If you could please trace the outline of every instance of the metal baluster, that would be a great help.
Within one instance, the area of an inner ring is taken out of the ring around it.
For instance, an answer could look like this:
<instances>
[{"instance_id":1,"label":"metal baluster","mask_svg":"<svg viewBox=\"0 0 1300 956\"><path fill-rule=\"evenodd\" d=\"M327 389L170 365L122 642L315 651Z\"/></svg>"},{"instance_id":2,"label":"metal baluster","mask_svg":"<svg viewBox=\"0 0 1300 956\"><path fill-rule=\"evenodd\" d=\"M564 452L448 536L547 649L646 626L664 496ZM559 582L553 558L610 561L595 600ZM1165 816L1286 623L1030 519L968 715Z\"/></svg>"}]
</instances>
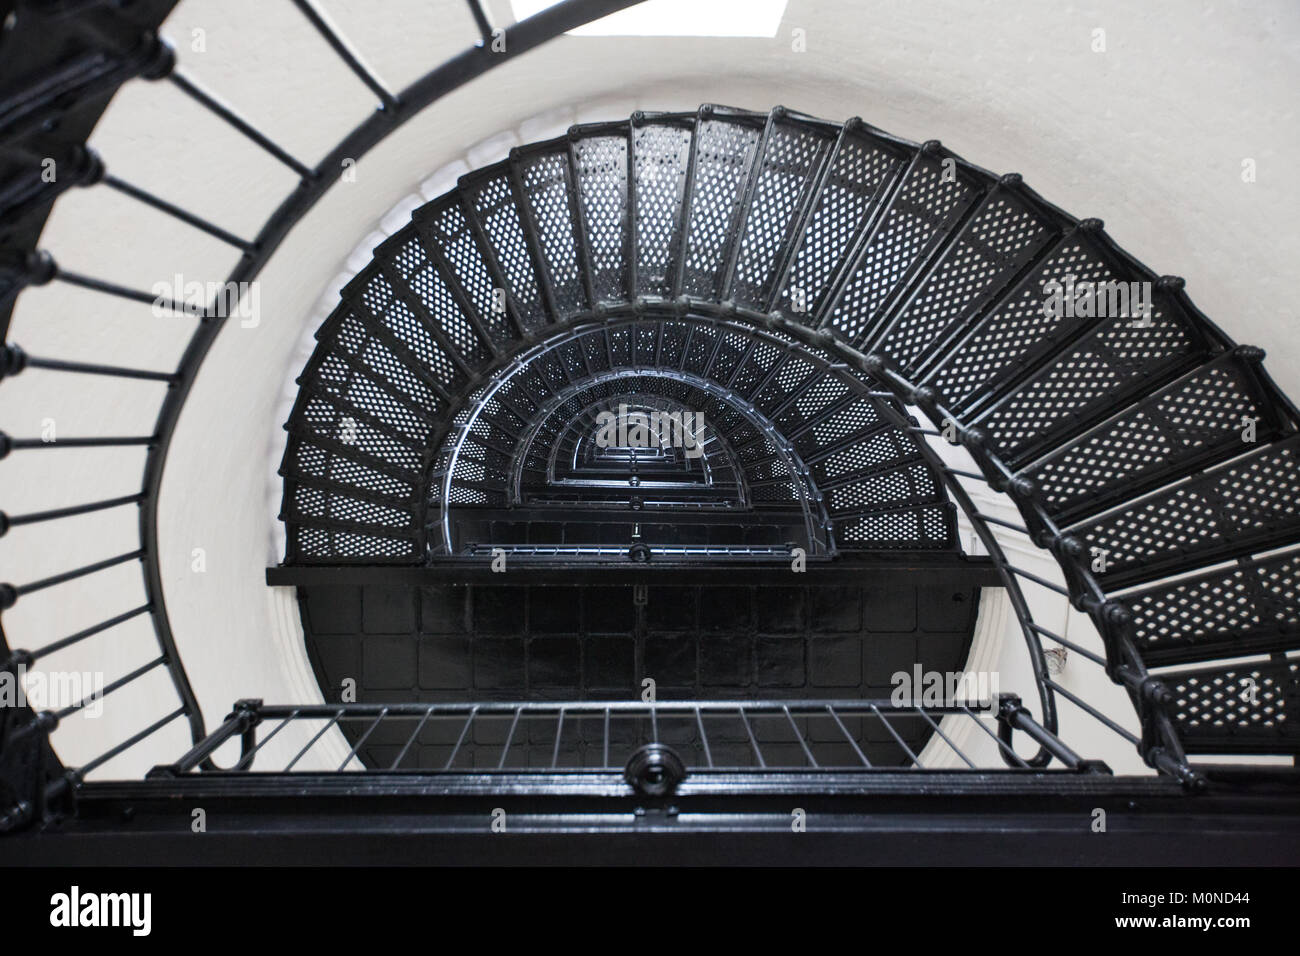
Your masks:
<instances>
[{"instance_id":1,"label":"metal baluster","mask_svg":"<svg viewBox=\"0 0 1300 956\"><path fill-rule=\"evenodd\" d=\"M396 770L399 765L425 725L433 711L433 707L431 704L425 711L416 725L412 733L389 768L391 770Z\"/></svg>"},{"instance_id":2,"label":"metal baluster","mask_svg":"<svg viewBox=\"0 0 1300 956\"><path fill-rule=\"evenodd\" d=\"M760 766L765 769L767 765L762 755L761 751L751 727L743 706L737 709L748 736L751 746Z\"/></svg>"},{"instance_id":3,"label":"metal baluster","mask_svg":"<svg viewBox=\"0 0 1300 956\"><path fill-rule=\"evenodd\" d=\"M389 711L386 706L379 714L352 748L345 759L337 769L340 771L344 770L354 757L360 748L383 720Z\"/></svg>"},{"instance_id":4,"label":"metal baluster","mask_svg":"<svg viewBox=\"0 0 1300 956\"><path fill-rule=\"evenodd\" d=\"M444 770L450 769L470 728L478 713L478 705L475 705L471 710L465 722L455 745L444 767Z\"/></svg>"},{"instance_id":5,"label":"metal baluster","mask_svg":"<svg viewBox=\"0 0 1300 956\"><path fill-rule=\"evenodd\" d=\"M919 757L915 754L880 711L873 702L870 707L882 724L890 733L912 761L913 765L910 769L923 769Z\"/></svg>"},{"instance_id":6,"label":"metal baluster","mask_svg":"<svg viewBox=\"0 0 1300 956\"><path fill-rule=\"evenodd\" d=\"M338 723L344 714L344 710L341 707L331 718L309 741L286 766L284 772L289 772L297 763L327 731Z\"/></svg>"},{"instance_id":7,"label":"metal baluster","mask_svg":"<svg viewBox=\"0 0 1300 956\"><path fill-rule=\"evenodd\" d=\"M855 740L844 725L834 707L828 705L825 708L837 725L862 763L864 767L870 768L872 765Z\"/></svg>"}]
</instances>

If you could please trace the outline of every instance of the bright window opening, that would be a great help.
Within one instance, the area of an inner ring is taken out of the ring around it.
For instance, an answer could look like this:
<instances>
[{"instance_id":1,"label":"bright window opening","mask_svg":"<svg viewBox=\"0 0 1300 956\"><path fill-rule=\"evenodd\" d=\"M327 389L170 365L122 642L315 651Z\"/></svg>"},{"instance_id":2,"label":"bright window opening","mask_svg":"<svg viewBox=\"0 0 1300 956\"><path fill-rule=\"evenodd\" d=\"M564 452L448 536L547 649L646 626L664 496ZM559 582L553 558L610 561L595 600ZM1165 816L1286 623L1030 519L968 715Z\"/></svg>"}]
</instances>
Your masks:
<instances>
[{"instance_id":1,"label":"bright window opening","mask_svg":"<svg viewBox=\"0 0 1300 956\"><path fill-rule=\"evenodd\" d=\"M572 31L574 36L697 36L720 37L773 37L777 34L788 0L647 0L639 5L618 12ZM511 0L512 11L518 21L557 4L558 0Z\"/></svg>"}]
</instances>

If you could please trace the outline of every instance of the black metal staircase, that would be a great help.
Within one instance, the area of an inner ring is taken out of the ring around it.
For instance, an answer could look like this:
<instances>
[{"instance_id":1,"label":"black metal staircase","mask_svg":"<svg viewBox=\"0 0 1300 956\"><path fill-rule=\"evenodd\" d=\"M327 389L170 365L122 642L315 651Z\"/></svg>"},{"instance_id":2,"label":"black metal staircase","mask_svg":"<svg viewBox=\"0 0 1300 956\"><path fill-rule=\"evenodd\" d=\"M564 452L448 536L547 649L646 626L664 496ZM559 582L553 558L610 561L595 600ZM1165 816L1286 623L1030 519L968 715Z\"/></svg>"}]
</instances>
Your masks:
<instances>
[{"instance_id":1,"label":"black metal staircase","mask_svg":"<svg viewBox=\"0 0 1300 956\"><path fill-rule=\"evenodd\" d=\"M1037 543L1052 549L1063 565L1072 600L1092 614L1113 648L1108 667L1168 714L1178 735L1200 752L1293 753L1297 743L1295 568L1294 554L1274 554L1296 543L1295 412L1261 371L1259 349L1235 346L1189 304L1177 279L1155 277L1112 246L1095 220L1076 221L1043 202L1014 176L992 177L932 144L908 145L855 121L840 127L779 109L766 115L707 105L696 114L635 115L628 123L574 127L566 137L514 150L509 160L466 176L452 193L419 209L347 288L302 382L285 469L290 564L436 560L455 553L451 531L436 531L463 506L518 506L520 470L539 473L521 434L573 390L627 373L605 396L658 394L646 381L672 382L681 401L695 380L723 393L709 412L747 486L815 503L811 522L831 528L822 553L952 546L952 516L939 467L922 455L914 422L897 424L907 402L954 426L994 484L1016 500ZM766 469L785 444L804 488ZM1179 671L1134 681L1132 666L1201 664L1196 673ZM1247 653L1273 655L1271 663L1215 665ZM359 430L354 446L336 441L345 418ZM1054 281L1076 297L1052 310ZM406 415L386 395L402 395L420 407ZM739 412L756 414L762 435Z\"/></svg>"},{"instance_id":2,"label":"black metal staircase","mask_svg":"<svg viewBox=\"0 0 1300 956\"><path fill-rule=\"evenodd\" d=\"M993 176L932 143L907 143L854 119L840 126L780 108L767 113L704 105L697 113L641 113L519 148L414 213L345 289L300 380L281 471L288 552L269 582L326 588L359 581L417 587L483 585L498 551L517 563L525 586L594 585L593 573L635 589L700 575L770 587L802 551L820 588L870 574L959 572L1007 590L1034 674L1037 718L1011 697L998 706L1000 777L953 748L974 775L953 788L1057 787L1044 767L1071 778L1057 793L1108 793L1107 770L1060 739L1055 702L1063 697L1135 746L1147 763L1191 792L1233 776L1192 762L1191 755L1286 756L1300 752L1300 479L1297 411L1262 369L1262 350L1235 344L1192 305L1177 277L1158 277L1115 246L1096 219L1077 220L1041 199L1015 175ZM153 723L81 768L64 768L47 739L76 710L0 713L0 830L125 799L86 775L174 720L188 720L195 748L134 785L149 800L179 793L339 795L328 775L287 785L282 767L256 773L262 721L376 728L509 722L501 771L519 720L545 721L539 774L467 775L452 762L426 780L377 785L460 798L508 786L542 793L659 796L644 785L673 761L643 752L626 791L609 752L609 709L600 702L532 703L265 704L246 700L210 734L189 687L163 603L157 556L157 495L167 448L190 386L226 316L205 310L174 372L98 366L30 355L7 343L0 371L145 377L169 384L154 432L141 436L60 439L61 446L144 446L149 452L140 494L1 518L0 529L139 505L140 549L36 581L0 585L0 607L121 563L140 562L148 602L26 651L0 640L0 667L12 672L144 613L155 620L159 655L108 688L118 693L154 667L170 673L179 699ZM71 35L65 73L14 71L0 105L3 216L0 306L6 316L22 287L57 280L144 303L155 297L68 271L35 245L45 213L69 180L45 190L29 174L59 128L37 120L67 117L75 185L106 183L215 236L213 225L104 175L83 139L113 90L131 76L166 78L300 175L300 184L252 241L223 236L244 251L231 282L251 280L329 185L343 157L359 157L419 109L493 65L484 43L397 94L388 92L354 60L347 63L380 98L380 108L315 167L304 165L184 77L154 31L169 3L131 15L98 10ZM866 793L897 770L925 769L917 751L971 712L916 706L901 714L866 696L850 701L672 702L670 716L698 725L681 743L699 792ZM708 429L700 459L595 444L596 418L624 403L646 410L703 410ZM1051 677L1044 664L1043 641L1077 652L1126 689L1141 728L1135 735ZM1089 615L1106 648L1096 655L1035 622L1022 588L1044 588ZM510 56L624 3L571 1L511 29ZM721 770L782 772L717 779L705 715L740 719L754 760ZM902 717L924 724L899 766L874 766L859 735ZM565 721L605 721L604 759L591 769L563 765ZM1052 553L1060 582L1013 565L998 540L1008 532ZM1008 496L1021 523L980 512L969 491L980 485ZM658 710L624 701L642 739L659 746ZM0 456L41 450L40 439L0 436ZM959 547L959 515L988 556L974 561ZM219 770L212 755L237 738L244 748L235 767ZM49 3L37 23L63 23L78 5ZM975 471L946 462L942 440L962 445ZM750 715L781 724L780 740L753 733ZM1040 748L1031 758L1010 745L1014 731ZM767 744L783 747L780 766L767 766Z\"/></svg>"}]
</instances>

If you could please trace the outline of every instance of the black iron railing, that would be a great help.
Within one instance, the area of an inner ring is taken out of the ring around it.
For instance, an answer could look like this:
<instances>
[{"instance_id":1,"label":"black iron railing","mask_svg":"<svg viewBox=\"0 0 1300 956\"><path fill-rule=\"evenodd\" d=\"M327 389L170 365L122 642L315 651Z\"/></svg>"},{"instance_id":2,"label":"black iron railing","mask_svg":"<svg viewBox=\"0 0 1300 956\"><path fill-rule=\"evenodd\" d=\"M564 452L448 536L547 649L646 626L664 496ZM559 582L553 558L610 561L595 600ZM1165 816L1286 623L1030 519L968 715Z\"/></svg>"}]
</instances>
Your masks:
<instances>
[{"instance_id":1,"label":"black iron railing","mask_svg":"<svg viewBox=\"0 0 1300 956\"><path fill-rule=\"evenodd\" d=\"M480 784L482 775L498 776L498 785L517 791L540 771L547 779L531 783L553 789L560 785L553 774L577 775L588 782L622 774L641 792L671 793L690 776L761 771L766 774L837 773L893 774L949 768L954 755L967 770L987 770L953 739L956 725L967 723L995 745L1012 770L1034 773L1037 768L1018 754L1011 744L1011 732L1018 729L1039 743L1063 772L1110 773L1104 764L1083 759L1034 719L1016 697L1008 695L933 705L882 700L747 700L518 702L353 704L274 706L255 700L238 702L229 717L210 736L173 763L156 766L148 775L153 779L196 772L222 745L238 738L241 752L226 774L265 773L322 773L314 762L321 739L334 728L354 724L357 739L338 764L323 772L438 772L437 786L448 792ZM948 760L931 767L897 728L917 723L941 743ZM281 760L268 761L264 747L293 725L308 725L310 734L302 746L290 748ZM862 739L878 736L892 740L907 758L903 762L877 766L869 757ZM362 763L358 752L379 734L393 740L391 761L377 767ZM412 758L422 734L443 740L445 756L436 767L422 766ZM486 739L491 745L472 747L471 741ZM666 777L655 779L656 766Z\"/></svg>"},{"instance_id":2,"label":"black iron railing","mask_svg":"<svg viewBox=\"0 0 1300 956\"><path fill-rule=\"evenodd\" d=\"M361 359L341 355L337 330L355 313L367 341L390 341L388 302L367 305L363 291L380 278L418 313L420 298L394 260L407 242L421 243L467 319L470 339L420 315L450 370L443 379L394 344L438 401L410 487L411 526L395 534L294 510L293 482L313 480L342 500L355 492L304 471L286 472L286 518L293 534L323 532L322 562L371 557L338 549L332 532L410 543L391 555L412 565L455 556L450 526L457 459L487 404L510 380L499 371L522 356L567 361L564 347L588 329L612 355L611 329L647 328L657 361L625 363L630 375L670 370L704 392L731 387L760 342L776 342L868 402L947 492L931 502L904 501L899 510L937 506L948 534L960 509L989 555L1016 614L1034 677L1039 719L1015 701L1002 702L996 735L969 710L851 701L266 706L249 701L209 735L179 656L162 596L156 501L169 446L194 379L228 314L218 305L163 304L198 322L177 369L168 372L64 361L5 345L0 372L89 375L158 381L169 387L148 435L40 439L0 436L0 456L79 447L145 448L141 492L2 518L0 530L136 505L140 548L29 582L0 585L0 610L33 593L139 561L147 601L31 651L0 646L9 673L146 613L154 622L159 654L102 690L117 695L150 672L168 671L178 705L103 754L71 770L54 760L48 735L87 701L39 714L23 709L0 714L6 827L30 821L83 784L87 774L176 721L187 720L194 749L156 774L248 774L272 737L300 722L369 722L365 737L400 719L416 734L431 722L508 723L498 768L505 771L518 725L554 721L547 772L564 769L565 728L624 714L638 729L627 738L595 736L601 774L621 766L607 748L662 745L660 721L693 723L681 772L878 770L821 753L857 742L821 738L808 723L922 721L944 741L943 719L974 720L1014 774L1056 763L1070 770L1100 770L1058 738L1057 694L1138 749L1147 764L1193 789L1204 783L1188 753L1296 753L1297 552L1300 524L1293 487L1298 413L1260 367L1260 350L1232 344L1183 294L1181 280L1155 275L1113 245L1096 220L1077 220L1046 203L1013 176L996 177L931 143L916 146L854 121L839 126L778 109L767 115L707 106L697 114L635 115L630 122L575 128L566 139L524 148L505 163L474 174L414 218L347 291L317 354L368 375ZM170 4L150 6L151 28L98 7L73 30L84 51L9 89L0 103L0 141L13 173L0 197L5 216L28 216L74 185L103 184L241 250L227 287L251 282L340 171L437 98L568 29L630 4L627 0L569 0L508 29L497 53L480 6L469 4L485 40L400 91L386 90L307 0L296 0L309 22L378 99L378 109L313 166L307 166L181 71L155 29ZM62 143L74 173L43 189L28 167L45 154L41 121L93 109L131 77L166 80L298 175L298 187L247 241L114 175L80 142ZM747 417L784 464L813 555L836 554L835 520L802 452L767 424L803 394L793 386ZM23 287L57 281L152 306L157 296L68 270L35 246L36 230L9 235L0 267L0 304L6 313ZM1082 277L1149 284L1155 319L1121 328L1115 317L1044 312L1048 284ZM1140 735L1049 676L1042 641L1076 652L1129 692ZM505 314L481 307L450 250L435 248L427 217L454 208L495 287L508 292ZM1087 614L1104 640L1103 657L1037 623L1025 588L1045 588ZM668 322L714 330L699 369L658 361ZM565 185L557 215L569 230L568 248L544 228L541 185L528 171L553 159ZM716 764L707 724L733 714L747 734L752 761ZM1060 582L1011 563L994 528L1022 536L1057 559ZM312 398L365 422L370 412L308 375L290 428L310 434L300 414ZM519 255L509 259L482 215L502 207L517 211ZM973 481L1009 496L1023 524L980 511L969 491ZM1237 587L1254 610L1247 641L1236 642L1222 596ZM676 770L662 750L628 771L636 787ZM69 24L63 4L23 6L17 24ZM947 465L936 449L945 438L962 444L978 471ZM237 736L244 747L231 771L218 771L212 757ZM767 740L750 721L785 723L790 739ZM1031 759L1010 745L1016 730L1039 746ZM775 743L801 759L769 762L763 745ZM1260 693L1223 710L1244 679ZM1210 664L1205 669L1155 673L1164 662ZM1252 448L1234 438L1239 419L1252 422ZM1271 658L1247 665L1224 663L1244 650ZM592 156L619 142L623 166ZM1180 541L1162 539L1160 524L1179 520ZM720 329L745 339L727 358ZM336 441L322 447L344 458L357 452ZM610 208L593 201L598 186L616 199ZM750 394L774 380L771 365ZM711 377L720 358L736 364Z\"/></svg>"}]
</instances>

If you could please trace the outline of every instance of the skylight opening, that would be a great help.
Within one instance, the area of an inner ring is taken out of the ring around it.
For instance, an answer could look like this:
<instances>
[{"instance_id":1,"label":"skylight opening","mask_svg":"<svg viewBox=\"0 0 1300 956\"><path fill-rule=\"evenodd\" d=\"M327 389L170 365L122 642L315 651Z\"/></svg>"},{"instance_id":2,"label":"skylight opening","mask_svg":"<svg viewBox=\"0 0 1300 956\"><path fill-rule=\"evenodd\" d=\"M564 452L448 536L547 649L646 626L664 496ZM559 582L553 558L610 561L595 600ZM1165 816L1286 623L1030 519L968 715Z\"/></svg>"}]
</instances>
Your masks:
<instances>
[{"instance_id":1,"label":"skylight opening","mask_svg":"<svg viewBox=\"0 0 1300 956\"><path fill-rule=\"evenodd\" d=\"M770 38L777 34L788 0L647 0L645 2L615 13L571 31L570 36L647 36L753 37ZM558 4L559 0L511 0L512 11L518 21Z\"/></svg>"}]
</instances>

